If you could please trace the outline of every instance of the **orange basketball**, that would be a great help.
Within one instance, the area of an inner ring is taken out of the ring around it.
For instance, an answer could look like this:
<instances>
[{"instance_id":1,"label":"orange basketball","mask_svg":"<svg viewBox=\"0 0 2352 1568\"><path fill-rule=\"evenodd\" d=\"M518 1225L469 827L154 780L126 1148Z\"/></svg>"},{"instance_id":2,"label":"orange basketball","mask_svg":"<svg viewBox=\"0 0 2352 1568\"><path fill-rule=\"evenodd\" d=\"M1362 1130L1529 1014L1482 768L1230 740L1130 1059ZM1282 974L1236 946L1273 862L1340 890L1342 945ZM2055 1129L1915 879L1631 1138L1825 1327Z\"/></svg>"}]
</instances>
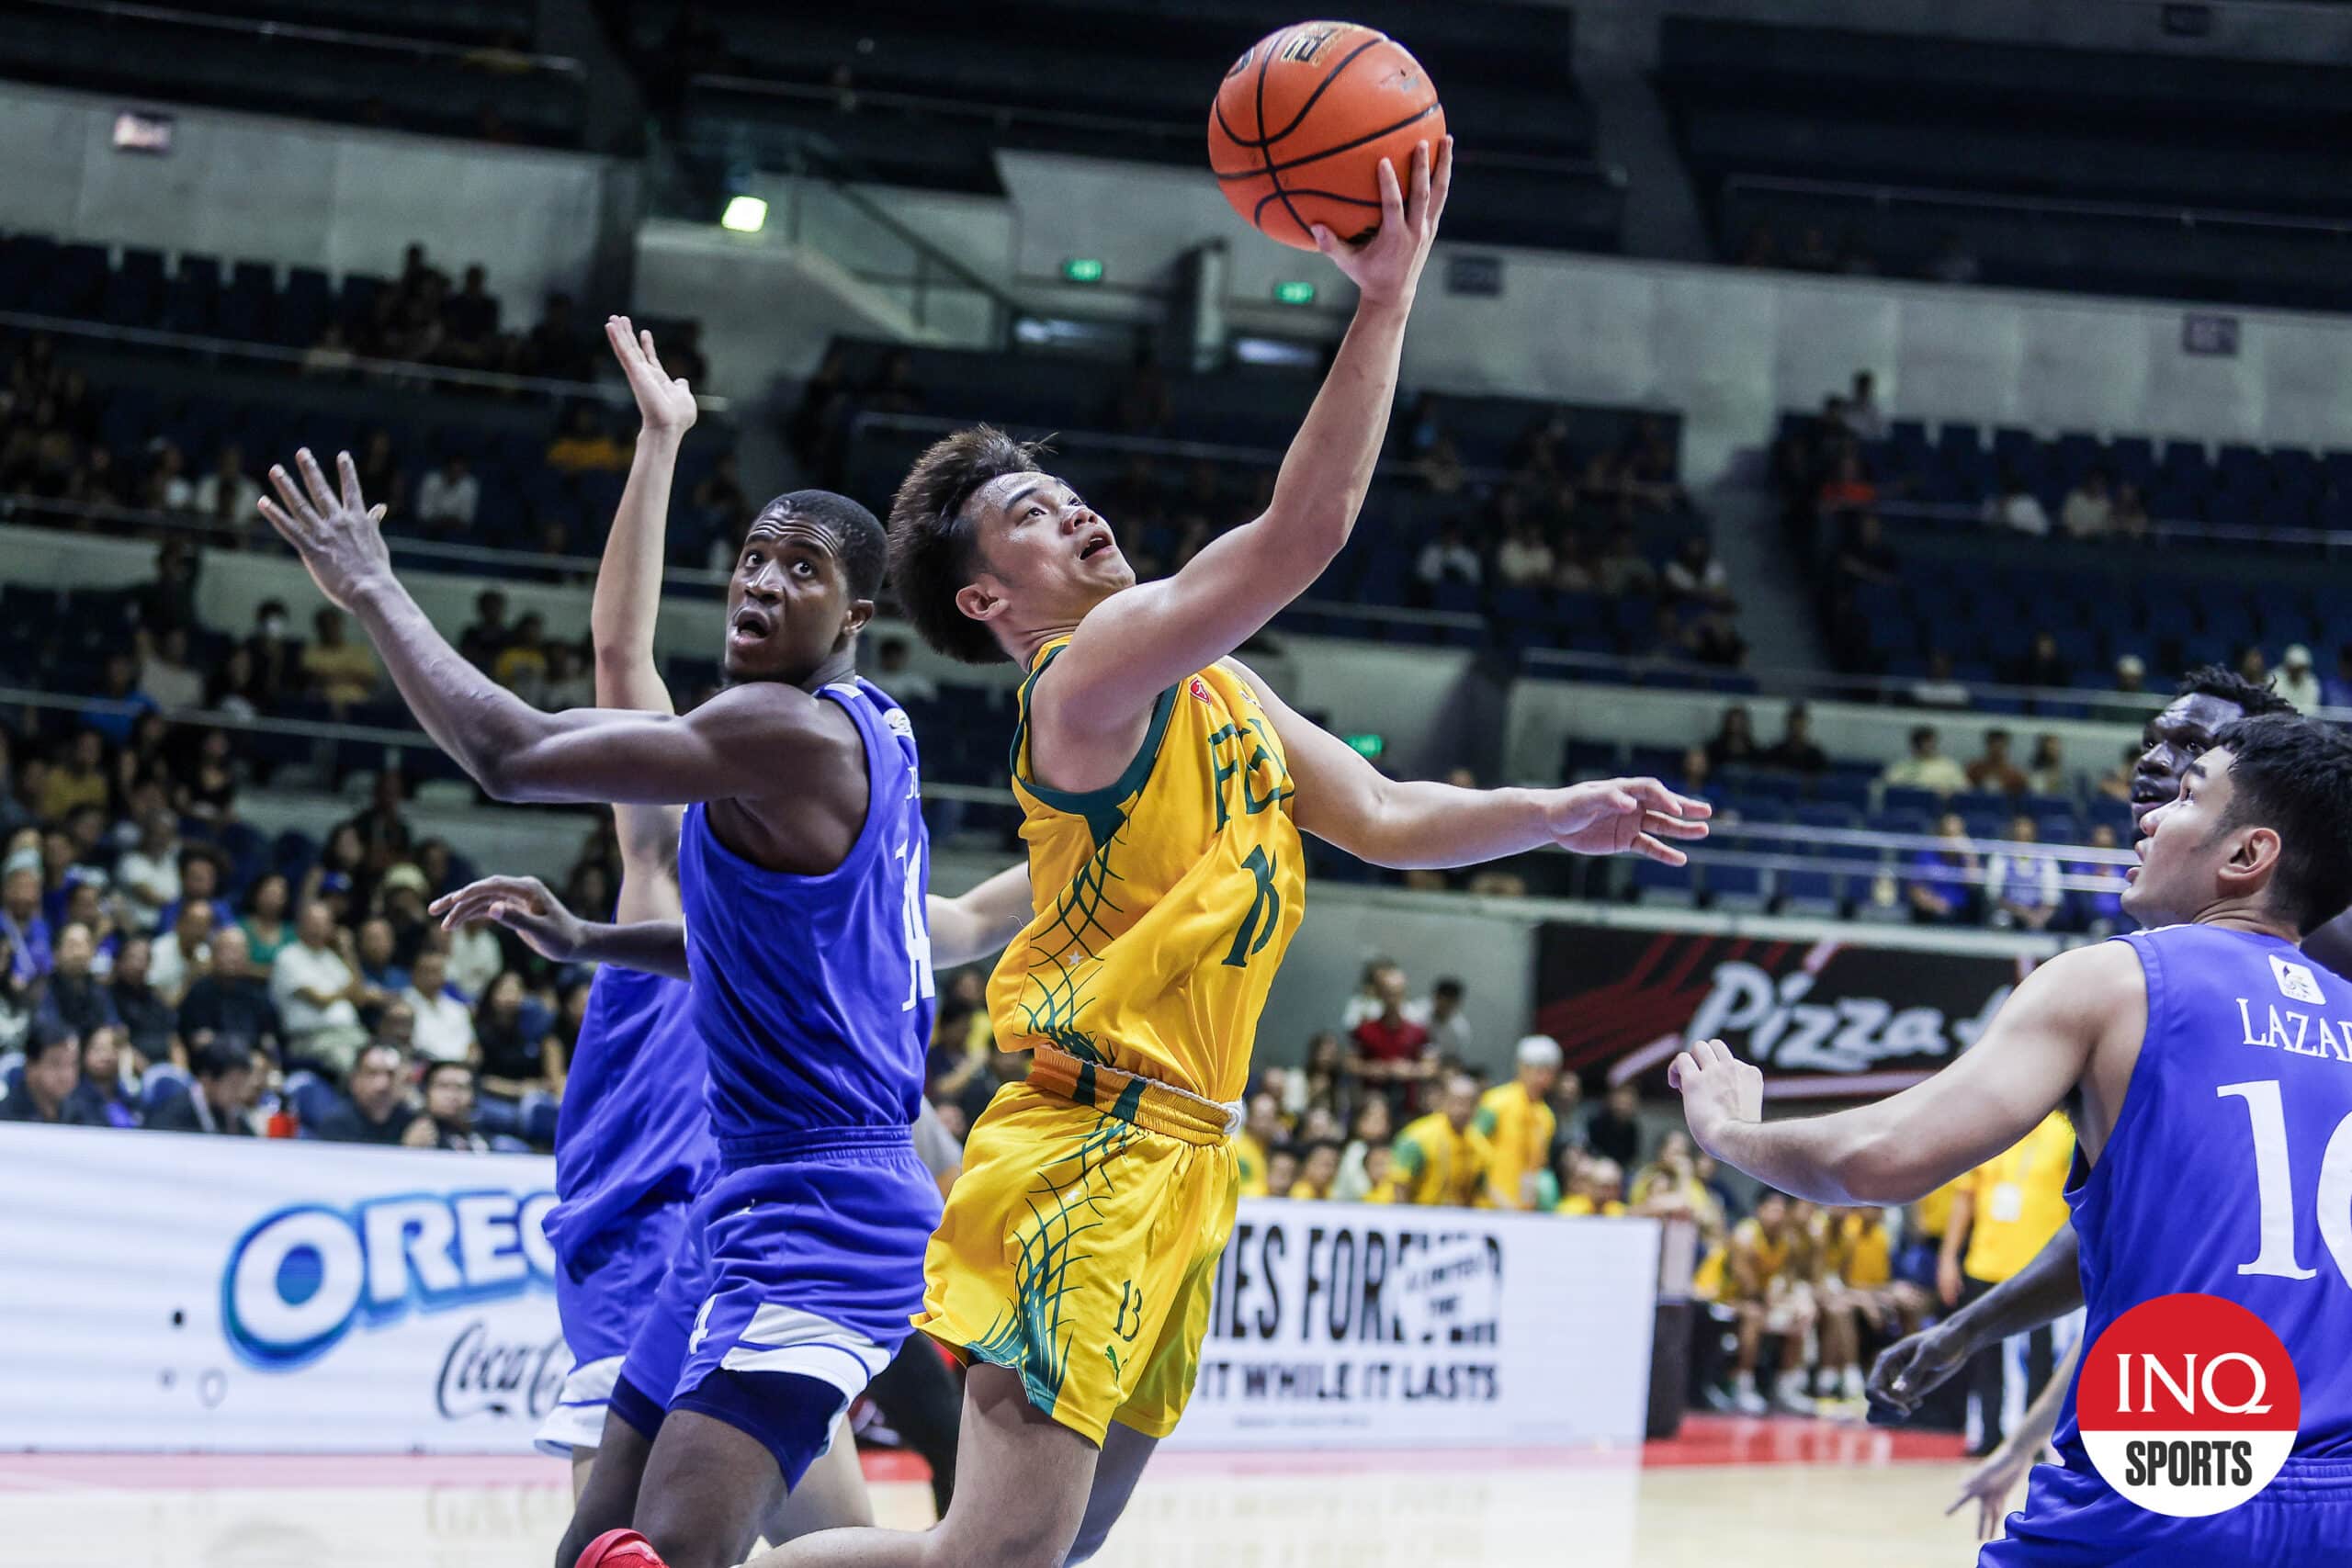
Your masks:
<instances>
[{"instance_id":1,"label":"orange basketball","mask_svg":"<svg viewBox=\"0 0 2352 1568\"><path fill-rule=\"evenodd\" d=\"M1446 131L1442 107L1425 71L1404 47L1374 29L1351 23L1313 20L1281 28L1251 47L1228 71L1214 100L1208 132L1210 164L1227 199L1247 220L1269 236L1293 247L1315 250L1310 226L1319 223L1342 239L1360 242L1377 231L1380 220L1377 164L1389 158L1409 197L1410 160L1415 144L1426 141L1433 159Z\"/></svg>"}]
</instances>

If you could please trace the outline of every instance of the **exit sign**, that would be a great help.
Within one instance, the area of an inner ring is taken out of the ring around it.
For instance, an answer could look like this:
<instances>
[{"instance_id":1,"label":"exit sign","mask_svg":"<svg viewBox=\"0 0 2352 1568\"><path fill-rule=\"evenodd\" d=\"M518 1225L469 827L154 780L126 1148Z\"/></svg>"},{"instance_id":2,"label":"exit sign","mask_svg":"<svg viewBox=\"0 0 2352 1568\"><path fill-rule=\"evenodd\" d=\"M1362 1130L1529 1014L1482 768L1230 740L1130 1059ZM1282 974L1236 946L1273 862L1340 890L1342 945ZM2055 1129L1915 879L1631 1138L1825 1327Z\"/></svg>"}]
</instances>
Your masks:
<instances>
[{"instance_id":1,"label":"exit sign","mask_svg":"<svg viewBox=\"0 0 2352 1568\"><path fill-rule=\"evenodd\" d=\"M1104 263L1099 258L1076 257L1066 259L1062 265L1061 271L1066 281L1080 284L1098 284L1104 276Z\"/></svg>"},{"instance_id":2,"label":"exit sign","mask_svg":"<svg viewBox=\"0 0 2352 1568\"><path fill-rule=\"evenodd\" d=\"M1345 735L1341 737L1344 743L1367 759L1376 760L1385 751L1385 737L1376 733L1364 732Z\"/></svg>"},{"instance_id":3,"label":"exit sign","mask_svg":"<svg viewBox=\"0 0 2352 1568\"><path fill-rule=\"evenodd\" d=\"M1291 306L1307 306L1314 302L1317 291L1315 284L1306 280L1283 280L1274 283L1272 296L1277 302Z\"/></svg>"}]
</instances>

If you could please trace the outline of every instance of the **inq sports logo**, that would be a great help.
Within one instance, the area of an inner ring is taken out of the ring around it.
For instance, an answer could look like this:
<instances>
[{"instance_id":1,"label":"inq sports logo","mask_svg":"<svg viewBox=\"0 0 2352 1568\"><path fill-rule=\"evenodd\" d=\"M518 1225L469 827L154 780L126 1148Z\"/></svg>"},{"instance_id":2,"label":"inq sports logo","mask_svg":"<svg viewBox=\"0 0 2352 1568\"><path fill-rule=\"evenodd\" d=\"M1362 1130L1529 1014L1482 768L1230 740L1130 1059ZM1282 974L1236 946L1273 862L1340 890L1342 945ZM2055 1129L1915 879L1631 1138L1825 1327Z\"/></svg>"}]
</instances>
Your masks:
<instances>
[{"instance_id":1,"label":"inq sports logo","mask_svg":"<svg viewBox=\"0 0 2352 1568\"><path fill-rule=\"evenodd\" d=\"M558 1265L541 1227L556 1195L493 1190L411 1194L372 1199L345 1211L315 1204L288 1205L265 1216L243 1235L232 1248L221 1286L221 1318L226 1337L240 1359L263 1370L289 1371L324 1355L357 1324L377 1328L413 1313L439 1313L552 1287Z\"/></svg>"}]
</instances>

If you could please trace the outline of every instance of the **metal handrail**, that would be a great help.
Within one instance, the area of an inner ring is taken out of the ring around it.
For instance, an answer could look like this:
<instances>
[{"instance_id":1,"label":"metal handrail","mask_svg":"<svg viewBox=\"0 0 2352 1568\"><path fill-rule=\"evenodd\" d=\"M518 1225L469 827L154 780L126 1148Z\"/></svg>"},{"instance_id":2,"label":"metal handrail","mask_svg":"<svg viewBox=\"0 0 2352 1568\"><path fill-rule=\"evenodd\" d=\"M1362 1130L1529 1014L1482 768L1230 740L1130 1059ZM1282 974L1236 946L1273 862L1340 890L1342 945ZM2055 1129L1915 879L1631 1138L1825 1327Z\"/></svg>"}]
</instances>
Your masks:
<instances>
[{"instance_id":1,"label":"metal handrail","mask_svg":"<svg viewBox=\"0 0 2352 1568\"><path fill-rule=\"evenodd\" d=\"M2341 237L2352 234L2352 220L2312 218L2176 205L2030 197L1927 187L1787 176L1735 175L1724 180L1726 195L1744 190L1775 194L1830 196L1883 206L1897 203L1965 208L2049 216L2174 221L2184 227L2227 226L2307 231Z\"/></svg>"},{"instance_id":2,"label":"metal handrail","mask_svg":"<svg viewBox=\"0 0 2352 1568\"><path fill-rule=\"evenodd\" d=\"M2149 520L2147 536L2156 540L2199 539L2229 543L2287 546L2330 549L2352 547L2352 531L2240 524L2222 524L2195 520ZM2000 525L1984 521L1982 508L1956 502L1928 502L1896 500L1877 502L1869 509L1883 517L1969 524L2007 532ZM2064 536L2053 519L2052 535Z\"/></svg>"},{"instance_id":3,"label":"metal handrail","mask_svg":"<svg viewBox=\"0 0 2352 1568\"><path fill-rule=\"evenodd\" d=\"M0 328L183 351L223 358L239 358L301 367L310 351L239 340L108 324L18 310L0 310ZM352 355L329 369L315 372L322 378L355 373L371 378L423 380L492 390L542 393L553 398L591 400L615 406L632 406L632 398L624 383L578 382ZM726 413L731 406L728 398L696 392L697 406L707 412Z\"/></svg>"},{"instance_id":4,"label":"metal handrail","mask_svg":"<svg viewBox=\"0 0 2352 1568\"><path fill-rule=\"evenodd\" d=\"M501 62L514 61L536 70L584 78L583 66L575 59L489 45L472 45L386 34L361 32L311 24L282 23L238 17L213 16L161 6L122 3L119 0L92 4L85 0L14 0L17 4L83 16L126 18L228 32L259 39L283 38L418 55L440 56L460 63L492 55Z\"/></svg>"}]
</instances>

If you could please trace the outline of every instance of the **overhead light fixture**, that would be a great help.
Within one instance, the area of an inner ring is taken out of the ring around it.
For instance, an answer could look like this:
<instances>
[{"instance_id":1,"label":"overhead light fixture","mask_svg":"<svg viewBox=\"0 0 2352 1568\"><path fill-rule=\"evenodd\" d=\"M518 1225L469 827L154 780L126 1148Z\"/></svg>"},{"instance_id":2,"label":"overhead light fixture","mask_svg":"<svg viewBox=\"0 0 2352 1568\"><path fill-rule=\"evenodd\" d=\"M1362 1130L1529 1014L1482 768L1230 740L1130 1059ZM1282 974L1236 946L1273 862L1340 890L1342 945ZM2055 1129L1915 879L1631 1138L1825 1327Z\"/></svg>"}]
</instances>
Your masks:
<instances>
[{"instance_id":1,"label":"overhead light fixture","mask_svg":"<svg viewBox=\"0 0 2352 1568\"><path fill-rule=\"evenodd\" d=\"M744 233L756 233L763 228L768 214L768 203L763 198L747 195L736 195L729 199L720 219L721 226L728 231Z\"/></svg>"}]
</instances>

